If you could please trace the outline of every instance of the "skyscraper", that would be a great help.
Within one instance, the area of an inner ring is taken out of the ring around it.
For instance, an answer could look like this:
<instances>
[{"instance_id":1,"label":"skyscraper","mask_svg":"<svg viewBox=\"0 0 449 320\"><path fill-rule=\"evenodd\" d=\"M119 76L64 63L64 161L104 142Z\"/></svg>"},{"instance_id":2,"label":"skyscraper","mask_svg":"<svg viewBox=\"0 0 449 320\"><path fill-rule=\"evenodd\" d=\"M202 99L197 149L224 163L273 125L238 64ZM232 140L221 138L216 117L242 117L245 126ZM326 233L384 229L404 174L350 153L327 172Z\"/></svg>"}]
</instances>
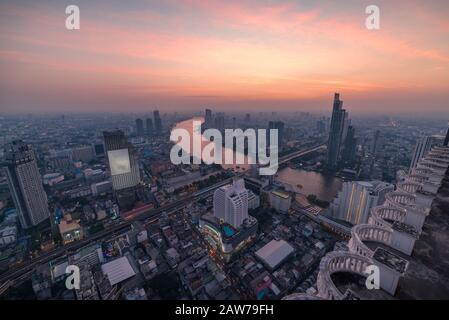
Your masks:
<instances>
[{"instance_id":1,"label":"skyscraper","mask_svg":"<svg viewBox=\"0 0 449 320\"><path fill-rule=\"evenodd\" d=\"M344 129L345 125L345 118L347 118L346 112L343 108L343 102L339 98L339 93L335 93L333 107L330 129L329 138L327 148L328 148L327 161L327 165L328 169L332 170L336 170L339 158L342 139Z\"/></svg>"},{"instance_id":2,"label":"skyscraper","mask_svg":"<svg viewBox=\"0 0 449 320\"><path fill-rule=\"evenodd\" d=\"M205 112L205 118L204 127L207 128L211 128L213 125L212 111L210 109L206 109Z\"/></svg>"},{"instance_id":3,"label":"skyscraper","mask_svg":"<svg viewBox=\"0 0 449 320\"><path fill-rule=\"evenodd\" d=\"M144 136L144 133L143 120L139 118L137 119L136 120L136 132L137 136L142 137Z\"/></svg>"},{"instance_id":4,"label":"skyscraper","mask_svg":"<svg viewBox=\"0 0 449 320\"><path fill-rule=\"evenodd\" d=\"M140 181L140 173L139 168L132 145L128 141L124 134L120 129L115 131L107 132L103 132L105 146L111 173L113 188L115 191L137 186Z\"/></svg>"},{"instance_id":5,"label":"skyscraper","mask_svg":"<svg viewBox=\"0 0 449 320\"><path fill-rule=\"evenodd\" d=\"M238 229L242 224L244 220L248 218L248 191L245 187L243 178L238 180L234 181L232 185L227 185L219 188L214 192L213 203L214 216L220 219Z\"/></svg>"},{"instance_id":6,"label":"skyscraper","mask_svg":"<svg viewBox=\"0 0 449 320\"><path fill-rule=\"evenodd\" d=\"M155 130L156 134L159 135L162 133L162 121L160 117L159 111L158 110L154 110L153 115Z\"/></svg>"},{"instance_id":7,"label":"skyscraper","mask_svg":"<svg viewBox=\"0 0 449 320\"><path fill-rule=\"evenodd\" d=\"M376 130L374 134L373 141L371 147L371 152L373 155L376 154L378 147L380 132L380 130Z\"/></svg>"},{"instance_id":8,"label":"skyscraper","mask_svg":"<svg viewBox=\"0 0 449 320\"><path fill-rule=\"evenodd\" d=\"M215 118L215 128L221 132L223 135L225 131L225 120L224 113L220 112L220 114L219 112Z\"/></svg>"},{"instance_id":9,"label":"skyscraper","mask_svg":"<svg viewBox=\"0 0 449 320\"><path fill-rule=\"evenodd\" d=\"M342 160L343 164L347 164L348 165L352 164L355 160L356 150L356 145L357 141L355 137L355 130L353 126L349 125L344 143L344 145L342 155Z\"/></svg>"},{"instance_id":10,"label":"skyscraper","mask_svg":"<svg viewBox=\"0 0 449 320\"><path fill-rule=\"evenodd\" d=\"M10 190L18 215L22 228L28 228L34 226L49 218L50 214L48 208L47 196L43 188L41 176L39 172L34 152L31 147L20 140L17 140L8 145L6 151L6 164L7 178Z\"/></svg>"},{"instance_id":11,"label":"skyscraper","mask_svg":"<svg viewBox=\"0 0 449 320\"><path fill-rule=\"evenodd\" d=\"M152 136L153 134L153 122L151 118L147 118L146 121L146 128L147 136Z\"/></svg>"},{"instance_id":12,"label":"skyscraper","mask_svg":"<svg viewBox=\"0 0 449 320\"><path fill-rule=\"evenodd\" d=\"M428 153L433 146L440 145L444 141L444 137L443 136L433 135L434 136L429 136L423 137L417 140L412 156L410 167L410 170L414 169L421 158L422 159Z\"/></svg>"}]
</instances>

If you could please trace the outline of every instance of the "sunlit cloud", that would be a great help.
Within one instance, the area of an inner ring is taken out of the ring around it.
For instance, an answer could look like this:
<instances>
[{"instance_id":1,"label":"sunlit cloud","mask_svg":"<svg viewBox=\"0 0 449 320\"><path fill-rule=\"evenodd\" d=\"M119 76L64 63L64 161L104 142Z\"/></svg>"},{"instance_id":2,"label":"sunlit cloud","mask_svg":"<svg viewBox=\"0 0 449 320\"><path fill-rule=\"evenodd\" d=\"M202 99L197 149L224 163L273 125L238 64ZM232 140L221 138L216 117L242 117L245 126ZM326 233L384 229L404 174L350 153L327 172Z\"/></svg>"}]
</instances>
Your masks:
<instances>
[{"instance_id":1,"label":"sunlit cloud","mask_svg":"<svg viewBox=\"0 0 449 320\"><path fill-rule=\"evenodd\" d=\"M342 2L337 5L328 2L306 1L292 2L270 1L137 1L126 4L118 1L96 2L79 1L81 12L81 30L69 31L64 28L64 5L42 1L36 4L8 1L0 3L0 64L3 70L0 80L0 92L4 97L0 102L4 110L51 110L64 104L65 89L81 91L84 99L78 100L80 109L89 110L92 105L107 105L110 110L116 111L129 101L130 106L140 110L143 105L162 104L174 109L201 108L203 103L220 106L231 101L267 101L261 105L268 107L271 101L289 101L283 105L288 109L294 108L292 102L297 101L297 108L306 107L311 100L324 101L335 91L341 91L359 101L378 97L385 111L399 106L397 97L404 97L404 104L411 108L420 108L419 104L410 104L410 97L417 94L428 97L429 109L442 110L441 97L449 93L449 47L440 40L449 37L449 28L441 13L441 7L448 7L444 2L434 1L424 6L415 1L380 2L382 13L382 29L374 32L364 28L364 3L359 1ZM369 108L374 102L370 102L363 106L356 106L362 111ZM18 92L26 92L25 97L16 97ZM114 98L104 97L108 91Z\"/></svg>"}]
</instances>

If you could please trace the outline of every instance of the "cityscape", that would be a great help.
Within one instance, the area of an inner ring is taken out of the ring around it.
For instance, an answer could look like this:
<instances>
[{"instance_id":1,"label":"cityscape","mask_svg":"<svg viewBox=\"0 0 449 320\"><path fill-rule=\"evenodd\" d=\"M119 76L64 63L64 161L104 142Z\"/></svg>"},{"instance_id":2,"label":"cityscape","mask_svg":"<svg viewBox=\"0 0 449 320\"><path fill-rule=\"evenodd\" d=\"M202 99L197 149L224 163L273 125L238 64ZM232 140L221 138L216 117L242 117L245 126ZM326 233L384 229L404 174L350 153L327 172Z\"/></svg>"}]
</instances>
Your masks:
<instances>
[{"instance_id":1,"label":"cityscape","mask_svg":"<svg viewBox=\"0 0 449 320\"><path fill-rule=\"evenodd\" d=\"M402 98L402 75L396 76L400 86L397 97L390 91L376 101L376 96L359 88L337 82L320 80L320 97L313 102L308 97L279 102L271 96L261 97L267 101L256 107L259 100L241 96L237 99L213 98L216 84L222 85L221 78L211 78L210 93L204 90L194 76L190 94L197 97L183 107L186 83L166 82L167 74L160 74L161 93L167 91L167 105L150 100L156 96L159 102L165 96L149 92L152 97L142 108L138 79L121 88L121 71L114 69L115 85L92 52L98 67L92 80L88 73L66 80L59 68L59 52L52 57L54 66L26 61L26 56L17 58L17 75L0 81L0 129L0 300L231 300L235 301L314 300L449 300L449 114L446 99L440 108L439 93L426 88L426 78L416 94L426 93L427 100ZM8 41L0 46L0 62L7 72L12 70L8 63L22 48L19 33L6 36L15 24L7 20L15 15L41 17L11 3L0 4L6 22L0 23L0 36ZM69 82L82 91L74 99L79 108L60 98ZM158 63L146 61L148 69L186 68L181 62L168 60ZM190 134L186 147L176 149L178 129ZM435 59L447 72L448 55L428 58L415 52L418 59ZM236 68L234 86L249 89ZM236 147L215 137L235 134ZM261 23L256 19L246 19L227 7L225 13L234 14L251 25ZM209 162L200 156L213 147L214 162ZM181 90L182 100L170 100L176 87ZM138 102L135 106L126 99L135 90ZM53 45L32 44L46 47L34 50L37 56ZM208 3L214 10L220 10L223 2ZM105 88L112 91L107 99L99 98ZM270 158L270 164L259 162L262 154ZM220 161L228 156L244 162ZM24 86L24 91L14 92L17 84ZM267 10L259 14L264 17L275 12ZM73 36L78 30L62 30ZM163 10L150 1L150 8ZM76 57L66 63L81 63ZM249 132L257 132L252 143ZM49 67L48 78L41 69ZM180 49L175 45L160 50ZM306 86L295 90L315 90ZM183 161L172 161L175 154ZM274 27L266 37L273 37ZM211 141L208 132L216 133ZM86 29L93 28L88 19Z\"/></svg>"}]
</instances>

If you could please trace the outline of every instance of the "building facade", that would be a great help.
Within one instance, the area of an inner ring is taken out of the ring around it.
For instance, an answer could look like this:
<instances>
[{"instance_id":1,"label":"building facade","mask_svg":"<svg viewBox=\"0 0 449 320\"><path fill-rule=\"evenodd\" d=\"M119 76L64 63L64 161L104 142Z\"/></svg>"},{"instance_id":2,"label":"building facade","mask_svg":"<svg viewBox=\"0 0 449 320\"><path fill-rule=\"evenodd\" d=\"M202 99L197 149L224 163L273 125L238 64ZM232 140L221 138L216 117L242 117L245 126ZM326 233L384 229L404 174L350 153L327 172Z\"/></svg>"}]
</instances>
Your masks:
<instances>
[{"instance_id":1,"label":"building facade","mask_svg":"<svg viewBox=\"0 0 449 320\"><path fill-rule=\"evenodd\" d=\"M243 178L239 180L234 181L232 185L228 185L218 188L214 193L213 204L214 212L214 216L238 229L248 217L248 191L245 187Z\"/></svg>"},{"instance_id":2,"label":"building facade","mask_svg":"<svg viewBox=\"0 0 449 320\"><path fill-rule=\"evenodd\" d=\"M22 228L29 228L38 224L49 218L50 214L48 208L47 196L44 190L41 176L37 164L34 152L31 147L22 141L18 140L13 142L8 146L6 152L7 170L7 178L10 190L18 215Z\"/></svg>"}]
</instances>

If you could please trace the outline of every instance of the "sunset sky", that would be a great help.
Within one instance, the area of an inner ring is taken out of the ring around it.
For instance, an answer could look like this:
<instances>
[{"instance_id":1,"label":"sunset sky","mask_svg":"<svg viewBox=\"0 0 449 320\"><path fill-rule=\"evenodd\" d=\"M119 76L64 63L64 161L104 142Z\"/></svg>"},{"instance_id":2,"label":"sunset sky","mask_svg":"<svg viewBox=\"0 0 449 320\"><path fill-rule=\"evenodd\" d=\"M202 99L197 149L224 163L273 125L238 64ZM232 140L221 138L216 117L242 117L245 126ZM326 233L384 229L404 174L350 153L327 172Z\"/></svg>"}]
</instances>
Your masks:
<instances>
[{"instance_id":1,"label":"sunset sky","mask_svg":"<svg viewBox=\"0 0 449 320\"><path fill-rule=\"evenodd\" d=\"M449 112L449 1L388 0L306 1L214 1L198 0L124 1L120 0L86 1L69 0L65 1L0 1L0 112L15 112L142 111L158 108L164 112L205 109L246 111L287 110L331 110L333 92L339 91L349 112ZM365 29L365 7L372 3L381 8L381 30L372 31ZM65 6L77 4L81 12L81 29L69 31L65 27Z\"/></svg>"}]
</instances>

